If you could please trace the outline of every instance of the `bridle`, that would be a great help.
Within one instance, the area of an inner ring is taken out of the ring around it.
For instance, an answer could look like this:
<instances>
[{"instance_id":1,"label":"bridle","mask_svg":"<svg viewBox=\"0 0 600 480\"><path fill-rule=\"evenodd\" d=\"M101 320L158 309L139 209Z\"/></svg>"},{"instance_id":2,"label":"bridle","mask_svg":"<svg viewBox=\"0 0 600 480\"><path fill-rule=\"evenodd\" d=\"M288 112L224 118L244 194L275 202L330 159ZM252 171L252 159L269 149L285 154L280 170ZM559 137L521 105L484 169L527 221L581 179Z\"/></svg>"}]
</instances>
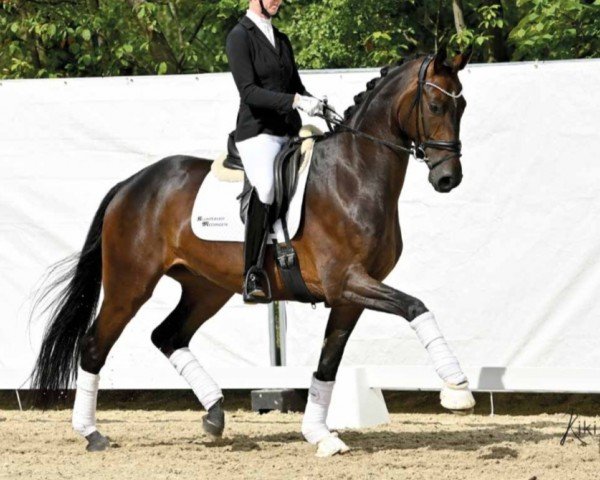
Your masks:
<instances>
[{"instance_id":1,"label":"bridle","mask_svg":"<svg viewBox=\"0 0 600 480\"><path fill-rule=\"evenodd\" d=\"M425 162L431 170L446 161L452 158L461 156L461 149L462 145L460 140L445 141L441 140L427 140L428 135L423 114L423 108L424 86L430 86L435 88L455 100L462 96L462 90L457 94L448 92L432 82L425 81L427 69L434 58L431 54L425 58L419 69L417 93L411 109L417 107L417 140L415 150L415 158ZM431 164L425 150L428 148L448 151L452 153L443 157L433 164Z\"/></svg>"},{"instance_id":2,"label":"bridle","mask_svg":"<svg viewBox=\"0 0 600 480\"><path fill-rule=\"evenodd\" d=\"M389 141L381 139L356 129L345 124L342 117L324 100L323 114L315 115L325 120L330 131L333 132L332 124L337 126L341 129L383 145L393 150L413 155L416 159L425 163L432 170L444 162L461 155L461 144L460 140L447 141L427 139L427 131L422 106L425 86L430 86L455 99L462 97L462 91L457 94L448 92L432 82L425 81L427 69L435 57L430 55L423 60L419 69L417 93L410 110L417 108L417 117L416 124L417 138L411 147L405 147ZM427 148L448 151L452 153L445 156L432 165L426 153Z\"/></svg>"}]
</instances>

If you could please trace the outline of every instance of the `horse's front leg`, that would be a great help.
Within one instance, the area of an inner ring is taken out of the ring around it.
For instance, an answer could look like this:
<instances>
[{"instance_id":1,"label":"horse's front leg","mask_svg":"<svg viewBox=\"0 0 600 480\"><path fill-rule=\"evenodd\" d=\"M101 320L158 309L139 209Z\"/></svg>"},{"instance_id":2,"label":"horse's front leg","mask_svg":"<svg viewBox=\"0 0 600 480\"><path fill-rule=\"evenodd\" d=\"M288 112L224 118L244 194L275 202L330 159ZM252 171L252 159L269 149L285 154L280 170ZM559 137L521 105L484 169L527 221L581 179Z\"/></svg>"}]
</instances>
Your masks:
<instances>
[{"instance_id":1,"label":"horse's front leg","mask_svg":"<svg viewBox=\"0 0 600 480\"><path fill-rule=\"evenodd\" d=\"M330 432L326 424L326 419L337 372L339 367L346 344L364 308L358 306L350 305L332 308L326 329L325 336L317 371L313 376L302 425L302 432L307 441L312 444L318 445L317 456L324 457L346 452L350 449L339 439L335 433Z\"/></svg>"},{"instance_id":2,"label":"horse's front leg","mask_svg":"<svg viewBox=\"0 0 600 480\"><path fill-rule=\"evenodd\" d=\"M371 277L362 270L358 269L349 277L341 296L343 300L348 301L355 305L370 309L398 315L406 319L427 351L439 376L445 382L440 395L442 406L458 413L468 412L474 408L475 401L469 387L467 379L460 366L458 360L449 347L437 324L434 315L429 311L421 300L394 289L382 283Z\"/></svg>"}]
</instances>

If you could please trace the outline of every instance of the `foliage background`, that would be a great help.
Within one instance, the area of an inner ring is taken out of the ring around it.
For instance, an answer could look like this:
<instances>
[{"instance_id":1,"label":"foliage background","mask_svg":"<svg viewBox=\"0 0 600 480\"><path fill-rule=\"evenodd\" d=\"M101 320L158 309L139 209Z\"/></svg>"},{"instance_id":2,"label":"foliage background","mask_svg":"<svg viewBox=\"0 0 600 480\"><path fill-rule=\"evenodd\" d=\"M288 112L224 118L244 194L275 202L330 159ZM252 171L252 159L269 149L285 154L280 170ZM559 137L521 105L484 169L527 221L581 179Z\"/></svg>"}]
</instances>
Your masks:
<instances>
[{"instance_id":1,"label":"foliage background","mask_svg":"<svg viewBox=\"0 0 600 480\"><path fill-rule=\"evenodd\" d=\"M431 52L445 43L457 50L473 44L475 62L486 62L599 57L600 53L600 0L485 0L481 1L467 0L286 0L275 22L292 40L299 67L308 69L370 67L385 65L416 52ZM224 48L226 35L247 8L246 0L0 0L0 78L17 78L134 75L208 72L228 70Z\"/></svg>"}]
</instances>

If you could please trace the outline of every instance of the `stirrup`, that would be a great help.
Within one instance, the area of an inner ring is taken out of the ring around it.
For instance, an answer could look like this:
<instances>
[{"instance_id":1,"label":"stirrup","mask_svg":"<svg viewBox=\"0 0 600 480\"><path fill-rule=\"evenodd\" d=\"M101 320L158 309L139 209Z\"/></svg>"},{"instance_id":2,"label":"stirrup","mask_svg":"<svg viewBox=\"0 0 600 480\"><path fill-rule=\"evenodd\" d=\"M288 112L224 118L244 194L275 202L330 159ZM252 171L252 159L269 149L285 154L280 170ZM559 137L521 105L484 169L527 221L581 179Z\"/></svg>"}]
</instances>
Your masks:
<instances>
[{"instance_id":1,"label":"stirrup","mask_svg":"<svg viewBox=\"0 0 600 480\"><path fill-rule=\"evenodd\" d=\"M272 303L272 298L271 289L269 280L264 270L256 266L252 266L248 271L244 279L243 292L243 301L246 303ZM253 280L251 276L255 276L257 280ZM266 287L261 290L261 285Z\"/></svg>"}]
</instances>

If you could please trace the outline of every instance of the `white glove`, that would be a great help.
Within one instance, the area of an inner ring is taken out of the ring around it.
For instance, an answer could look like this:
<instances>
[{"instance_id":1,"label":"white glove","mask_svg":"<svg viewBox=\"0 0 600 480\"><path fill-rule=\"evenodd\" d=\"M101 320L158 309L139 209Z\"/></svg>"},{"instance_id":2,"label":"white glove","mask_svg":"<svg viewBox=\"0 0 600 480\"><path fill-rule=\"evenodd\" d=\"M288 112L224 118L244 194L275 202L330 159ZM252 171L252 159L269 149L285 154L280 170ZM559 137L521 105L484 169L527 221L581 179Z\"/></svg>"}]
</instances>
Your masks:
<instances>
[{"instance_id":1,"label":"white glove","mask_svg":"<svg viewBox=\"0 0 600 480\"><path fill-rule=\"evenodd\" d=\"M322 113L323 109L323 102L317 98L306 96L296 95L294 102L293 107L298 109L306 113L311 116L313 116L318 113Z\"/></svg>"}]
</instances>

